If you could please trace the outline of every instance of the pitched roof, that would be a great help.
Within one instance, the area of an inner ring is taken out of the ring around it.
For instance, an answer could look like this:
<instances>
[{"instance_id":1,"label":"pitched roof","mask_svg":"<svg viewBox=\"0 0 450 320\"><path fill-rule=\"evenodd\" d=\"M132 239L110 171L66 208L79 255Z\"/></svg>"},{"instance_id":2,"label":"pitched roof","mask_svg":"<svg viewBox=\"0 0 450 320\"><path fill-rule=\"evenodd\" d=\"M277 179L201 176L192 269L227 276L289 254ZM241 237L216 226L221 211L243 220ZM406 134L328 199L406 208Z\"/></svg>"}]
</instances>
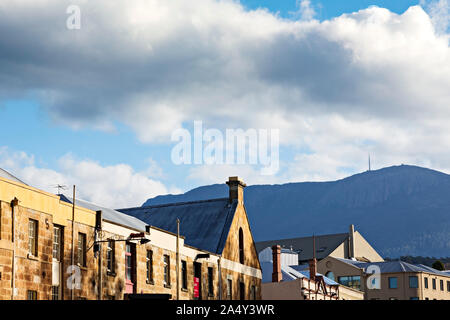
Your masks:
<instances>
[{"instance_id":1,"label":"pitched roof","mask_svg":"<svg viewBox=\"0 0 450 320\"><path fill-rule=\"evenodd\" d=\"M292 265L288 266L286 265L281 265L282 281L292 281L301 278L305 278L310 279L310 275L309 266L305 265ZM272 277L273 265L272 261L261 262L261 266L263 277L261 282L266 283L272 282ZM324 280L327 285L340 285L340 284L325 276L317 272L316 276L321 276Z\"/></svg>"},{"instance_id":2,"label":"pitched roof","mask_svg":"<svg viewBox=\"0 0 450 320\"><path fill-rule=\"evenodd\" d=\"M299 253L299 260L303 261L313 259L313 236L307 237L286 239L265 241L257 242L256 247L258 253L268 247L272 247L274 245L280 245L281 247L290 248ZM315 236L316 250L316 258L320 260L328 256L341 244L349 238L347 232L342 234L337 234L323 235Z\"/></svg>"},{"instance_id":3,"label":"pitched roof","mask_svg":"<svg viewBox=\"0 0 450 320\"><path fill-rule=\"evenodd\" d=\"M149 225L175 233L177 232L177 225L176 220L180 218L180 234L185 237L185 243L193 247L213 253L222 254L225 244L237 206L237 200L230 204L228 198L222 199L218 199L188 202L124 209L118 209L119 211L144 221Z\"/></svg>"},{"instance_id":4,"label":"pitched roof","mask_svg":"<svg viewBox=\"0 0 450 320\"><path fill-rule=\"evenodd\" d=\"M84 200L76 199L76 206L82 207L94 211L102 211L102 219L113 223L132 228L141 231L146 231L146 223L136 218L120 212L112 209L103 207ZM73 203L73 198L64 196L65 195L59 195L60 199L71 204Z\"/></svg>"},{"instance_id":5,"label":"pitched roof","mask_svg":"<svg viewBox=\"0 0 450 320\"><path fill-rule=\"evenodd\" d=\"M27 185L26 183L16 177L5 170L1 168L0 169L0 177L8 179L19 183Z\"/></svg>"},{"instance_id":6,"label":"pitched roof","mask_svg":"<svg viewBox=\"0 0 450 320\"><path fill-rule=\"evenodd\" d=\"M374 265L379 266L381 273L387 273L410 272L424 272L431 273L439 275L450 276L449 274L432 268L421 264L416 264L418 265L408 263L403 261L396 261L374 262L370 262L370 263L351 260L348 259L336 258L337 259L348 264L350 264L362 269L365 271L369 266Z\"/></svg>"}]
</instances>

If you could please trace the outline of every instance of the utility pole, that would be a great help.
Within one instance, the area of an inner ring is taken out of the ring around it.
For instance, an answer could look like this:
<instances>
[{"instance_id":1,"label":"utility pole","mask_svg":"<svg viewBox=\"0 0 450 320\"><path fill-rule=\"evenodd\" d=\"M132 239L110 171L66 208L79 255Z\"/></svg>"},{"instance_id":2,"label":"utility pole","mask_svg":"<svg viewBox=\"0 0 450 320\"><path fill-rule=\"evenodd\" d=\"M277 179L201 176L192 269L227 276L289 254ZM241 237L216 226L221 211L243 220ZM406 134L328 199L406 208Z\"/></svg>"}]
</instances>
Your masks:
<instances>
[{"instance_id":1,"label":"utility pole","mask_svg":"<svg viewBox=\"0 0 450 320\"><path fill-rule=\"evenodd\" d=\"M176 296L178 301L180 298L180 255L179 250L180 250L179 246L180 230L180 221L181 220L177 219L177 234L176 253L176 270L177 278L176 276L177 286L177 291Z\"/></svg>"}]
</instances>

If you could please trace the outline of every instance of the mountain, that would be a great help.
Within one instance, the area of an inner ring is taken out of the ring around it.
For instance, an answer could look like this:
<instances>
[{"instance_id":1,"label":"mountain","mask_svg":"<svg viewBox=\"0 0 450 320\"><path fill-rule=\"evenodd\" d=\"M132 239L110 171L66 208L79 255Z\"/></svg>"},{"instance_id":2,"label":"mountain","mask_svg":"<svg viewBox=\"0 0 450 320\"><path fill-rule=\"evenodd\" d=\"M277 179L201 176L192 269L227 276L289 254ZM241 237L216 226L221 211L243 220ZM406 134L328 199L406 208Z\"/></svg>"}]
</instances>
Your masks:
<instances>
[{"instance_id":1,"label":"mountain","mask_svg":"<svg viewBox=\"0 0 450 320\"><path fill-rule=\"evenodd\" d=\"M277 185L253 185L245 189L245 203L254 236L256 241L306 236L313 234L343 233L348 231L348 226L353 223L356 228L379 252L382 256L397 257L409 255L414 256L428 256L443 257L450 256L450 175L430 169L415 166L401 165L357 174L341 180L329 182L306 182ZM180 195L159 196L149 200L143 205L151 205L226 197L228 196L228 188L226 184L220 184L200 187Z\"/></svg>"}]
</instances>

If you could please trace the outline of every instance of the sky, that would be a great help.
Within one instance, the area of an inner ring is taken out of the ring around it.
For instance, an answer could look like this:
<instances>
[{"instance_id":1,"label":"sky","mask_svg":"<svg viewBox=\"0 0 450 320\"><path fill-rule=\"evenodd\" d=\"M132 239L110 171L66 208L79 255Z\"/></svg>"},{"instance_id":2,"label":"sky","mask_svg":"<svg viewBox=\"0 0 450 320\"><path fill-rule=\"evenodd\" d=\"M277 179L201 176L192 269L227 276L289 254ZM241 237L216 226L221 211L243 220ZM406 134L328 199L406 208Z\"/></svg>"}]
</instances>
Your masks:
<instances>
[{"instance_id":1,"label":"sky","mask_svg":"<svg viewBox=\"0 0 450 320\"><path fill-rule=\"evenodd\" d=\"M198 0L194 2L155 0L98 0L94 2L85 0L3 0L0 4L0 152L0 166L32 185L56 193L56 185L76 186L81 198L114 208L141 205L148 198L163 194L184 192L201 185L225 182L229 176L239 175L248 184L269 184L293 182L334 180L367 170L369 153L373 169L402 164L419 165L450 173L450 95L449 0L411 1L326 0L236 1ZM172 135L182 129L194 135L194 121L202 121L203 130L225 135L227 129L279 132L279 169L269 175L261 173L261 163L224 164L203 162L196 164L176 164L172 153L177 144ZM74 23L70 4L80 8L79 28L68 28L68 22Z\"/></svg>"}]
</instances>

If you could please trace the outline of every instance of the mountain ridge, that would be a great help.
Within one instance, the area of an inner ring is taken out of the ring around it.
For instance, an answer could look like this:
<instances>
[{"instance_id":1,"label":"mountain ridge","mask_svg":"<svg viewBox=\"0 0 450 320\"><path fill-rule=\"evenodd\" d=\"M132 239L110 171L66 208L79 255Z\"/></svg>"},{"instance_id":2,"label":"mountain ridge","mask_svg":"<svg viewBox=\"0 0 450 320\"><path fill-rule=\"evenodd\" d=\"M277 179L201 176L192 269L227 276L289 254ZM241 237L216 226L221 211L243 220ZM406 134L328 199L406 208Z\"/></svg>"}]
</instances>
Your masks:
<instances>
[{"instance_id":1,"label":"mountain ridge","mask_svg":"<svg viewBox=\"0 0 450 320\"><path fill-rule=\"evenodd\" d=\"M450 175L436 170L411 165L399 165L355 174L339 180L323 182L295 182L271 185L250 185L245 190L245 203L254 236L256 241L306 236L313 233L320 234L347 232L348 225L354 224L367 240L384 256L396 257L403 255L450 256ZM193 189L183 194L159 196L146 201L144 205L152 205L228 197L228 186L224 184L214 184ZM389 234L388 240L384 235Z\"/></svg>"}]
</instances>

